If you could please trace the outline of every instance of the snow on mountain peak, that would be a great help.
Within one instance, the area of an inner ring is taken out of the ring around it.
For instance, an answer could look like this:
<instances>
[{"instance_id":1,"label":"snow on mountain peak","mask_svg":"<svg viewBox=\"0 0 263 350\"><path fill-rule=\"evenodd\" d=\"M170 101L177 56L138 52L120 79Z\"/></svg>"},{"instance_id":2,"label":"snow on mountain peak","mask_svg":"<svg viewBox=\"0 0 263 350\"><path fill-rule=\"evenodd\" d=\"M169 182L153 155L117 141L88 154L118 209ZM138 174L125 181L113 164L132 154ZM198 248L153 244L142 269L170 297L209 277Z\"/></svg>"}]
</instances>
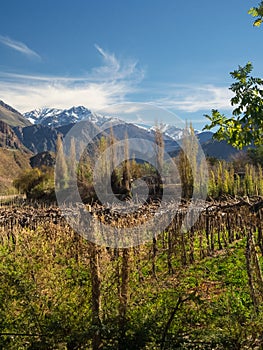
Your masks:
<instances>
[{"instance_id":1,"label":"snow on mountain peak","mask_svg":"<svg viewBox=\"0 0 263 350\"><path fill-rule=\"evenodd\" d=\"M69 109L44 108L38 109L25 113L24 116L28 119L34 124L39 124L52 127L57 127L68 124L75 123L82 120L89 119L93 115L90 110L82 106L76 107L74 106Z\"/></svg>"},{"instance_id":2,"label":"snow on mountain peak","mask_svg":"<svg viewBox=\"0 0 263 350\"><path fill-rule=\"evenodd\" d=\"M83 120L87 120L95 124L100 127L105 123L108 122L115 124L121 120L115 117L105 116L95 113L83 106L74 107L74 106L68 109L64 109L46 108L38 109L25 113L24 116L28 119L34 124L40 124L45 126L54 127L58 127L64 125L75 123Z\"/></svg>"},{"instance_id":3,"label":"snow on mountain peak","mask_svg":"<svg viewBox=\"0 0 263 350\"><path fill-rule=\"evenodd\" d=\"M42 108L31 111L24 114L25 117L33 124L40 124L44 126L54 127L58 127L69 124L76 123L83 120L87 120L92 123L101 128L105 123L109 122L113 125L120 123L125 123L116 117L102 115L97 113L95 113L83 106L74 106L68 109L46 108ZM172 139L176 141L181 139L183 136L183 128L168 124L161 124L161 130L163 134L165 139ZM134 125L142 129L146 130L150 133L154 133L155 129L155 126L149 126L137 124L135 123ZM195 134L199 133L196 129Z\"/></svg>"}]
</instances>

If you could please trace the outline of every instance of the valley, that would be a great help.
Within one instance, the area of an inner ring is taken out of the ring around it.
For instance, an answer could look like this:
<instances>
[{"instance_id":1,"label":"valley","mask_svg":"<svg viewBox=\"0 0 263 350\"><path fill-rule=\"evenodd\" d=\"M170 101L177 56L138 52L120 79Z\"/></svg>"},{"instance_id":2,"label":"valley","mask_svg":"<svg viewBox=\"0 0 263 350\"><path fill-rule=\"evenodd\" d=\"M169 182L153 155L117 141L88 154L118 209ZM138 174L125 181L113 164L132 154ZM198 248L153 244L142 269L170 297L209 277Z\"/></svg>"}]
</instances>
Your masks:
<instances>
[{"instance_id":1,"label":"valley","mask_svg":"<svg viewBox=\"0 0 263 350\"><path fill-rule=\"evenodd\" d=\"M263 238L262 231L263 189L263 173L259 164L255 164L248 154L240 153L224 142L215 141L210 132L198 132L191 127L186 131L165 125L165 134L161 129L147 128L107 117L96 115L83 107L75 107L68 110L47 109L26 113L27 122L21 126L21 115L17 122L7 123L6 114L14 109L6 107L5 121L0 119L0 153L1 157L0 178L0 269L1 278L0 295L2 306L0 310L0 347L7 350L22 349L57 349L61 350L100 349L138 350L193 349L259 349L263 346L262 329L263 280L262 275ZM64 141L77 123L82 126L78 130L86 141L90 134L97 136L85 148L77 139L71 138L69 147ZM138 152L131 155L128 140L135 139ZM198 143L203 148L204 156L199 160ZM150 145L152 149L147 159L143 151ZM118 163L119 153L125 154L125 159ZM98 177L93 177L96 169Z\"/></svg>"}]
</instances>

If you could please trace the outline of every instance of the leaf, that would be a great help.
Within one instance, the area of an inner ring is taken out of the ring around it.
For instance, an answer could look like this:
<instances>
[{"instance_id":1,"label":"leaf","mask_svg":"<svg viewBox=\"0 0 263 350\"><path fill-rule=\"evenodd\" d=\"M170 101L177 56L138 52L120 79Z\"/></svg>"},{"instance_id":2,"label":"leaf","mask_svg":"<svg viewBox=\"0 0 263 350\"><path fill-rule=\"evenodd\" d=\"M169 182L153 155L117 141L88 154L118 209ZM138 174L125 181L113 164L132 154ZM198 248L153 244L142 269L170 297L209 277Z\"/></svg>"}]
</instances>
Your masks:
<instances>
[{"instance_id":1,"label":"leaf","mask_svg":"<svg viewBox=\"0 0 263 350\"><path fill-rule=\"evenodd\" d=\"M259 14L258 13L258 9L254 7L253 7L249 9L248 14L249 14L253 17L257 17Z\"/></svg>"},{"instance_id":2,"label":"leaf","mask_svg":"<svg viewBox=\"0 0 263 350\"><path fill-rule=\"evenodd\" d=\"M260 26L263 20L260 18L259 18L254 22L253 26L257 27L261 27Z\"/></svg>"}]
</instances>

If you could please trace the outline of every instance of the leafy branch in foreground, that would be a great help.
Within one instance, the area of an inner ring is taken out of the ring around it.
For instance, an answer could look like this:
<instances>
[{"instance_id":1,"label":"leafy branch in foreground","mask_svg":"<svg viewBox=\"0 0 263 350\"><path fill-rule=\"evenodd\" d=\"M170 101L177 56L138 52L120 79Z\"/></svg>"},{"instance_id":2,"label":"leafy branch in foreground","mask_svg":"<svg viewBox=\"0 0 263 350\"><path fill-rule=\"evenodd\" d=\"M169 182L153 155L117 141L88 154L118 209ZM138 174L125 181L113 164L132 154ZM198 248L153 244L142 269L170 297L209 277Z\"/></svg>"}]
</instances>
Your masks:
<instances>
[{"instance_id":1,"label":"leafy branch in foreground","mask_svg":"<svg viewBox=\"0 0 263 350\"><path fill-rule=\"evenodd\" d=\"M259 27L261 24L263 20L263 1L261 1L258 6L259 7L252 7L248 12L251 16L255 18L253 25L257 27Z\"/></svg>"},{"instance_id":2,"label":"leafy branch in foreground","mask_svg":"<svg viewBox=\"0 0 263 350\"><path fill-rule=\"evenodd\" d=\"M241 150L245 146L253 143L256 145L263 145L263 79L251 77L251 73L253 69L253 65L249 62L243 67L239 65L238 69L230 73L232 77L236 82L231 85L230 89L235 95L231 100L231 105L236 107L233 111L230 119L213 108L211 116L205 115L211 122L204 127L204 130L209 130L215 127L219 127L213 137L218 140L225 140L233 146Z\"/></svg>"}]
</instances>

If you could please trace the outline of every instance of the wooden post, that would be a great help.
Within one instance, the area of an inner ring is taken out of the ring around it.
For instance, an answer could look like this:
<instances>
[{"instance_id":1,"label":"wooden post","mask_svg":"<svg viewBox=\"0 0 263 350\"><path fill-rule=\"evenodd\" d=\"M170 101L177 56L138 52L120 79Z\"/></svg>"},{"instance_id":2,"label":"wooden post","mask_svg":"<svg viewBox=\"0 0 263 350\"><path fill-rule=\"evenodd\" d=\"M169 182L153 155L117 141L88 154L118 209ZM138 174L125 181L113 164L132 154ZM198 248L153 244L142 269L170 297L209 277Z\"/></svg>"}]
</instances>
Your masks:
<instances>
[{"instance_id":1,"label":"wooden post","mask_svg":"<svg viewBox=\"0 0 263 350\"><path fill-rule=\"evenodd\" d=\"M91 272L92 294L92 323L94 330L92 342L92 350L98 350L102 349L101 330L100 310L101 306L100 283L101 283L100 279L99 256L99 252L95 244L90 243L90 268Z\"/></svg>"}]
</instances>

